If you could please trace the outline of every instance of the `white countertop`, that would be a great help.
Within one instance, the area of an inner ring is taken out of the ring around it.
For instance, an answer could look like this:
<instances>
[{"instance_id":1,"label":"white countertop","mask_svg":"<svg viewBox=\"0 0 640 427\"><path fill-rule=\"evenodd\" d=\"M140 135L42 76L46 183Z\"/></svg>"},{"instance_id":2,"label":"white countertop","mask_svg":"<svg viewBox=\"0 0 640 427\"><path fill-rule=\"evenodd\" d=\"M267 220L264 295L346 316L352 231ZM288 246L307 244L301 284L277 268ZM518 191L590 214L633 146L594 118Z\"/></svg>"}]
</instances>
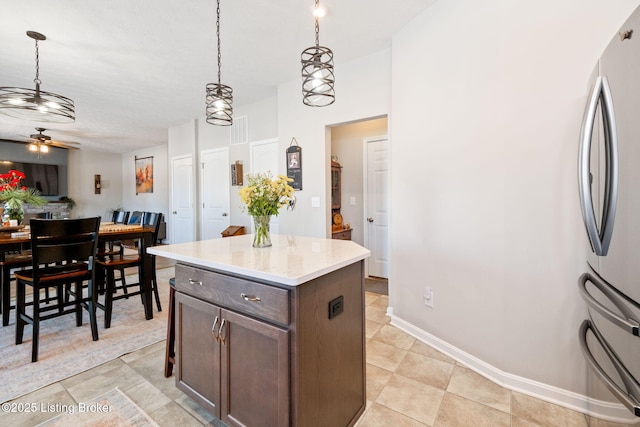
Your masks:
<instances>
[{"instance_id":1,"label":"white countertop","mask_svg":"<svg viewBox=\"0 0 640 427\"><path fill-rule=\"evenodd\" d=\"M271 234L272 246L267 248L252 248L253 235L245 235L201 241L159 246L149 248L148 253L199 266L274 282L290 286L296 286L366 258L370 256L370 251L351 241L298 236Z\"/></svg>"}]
</instances>

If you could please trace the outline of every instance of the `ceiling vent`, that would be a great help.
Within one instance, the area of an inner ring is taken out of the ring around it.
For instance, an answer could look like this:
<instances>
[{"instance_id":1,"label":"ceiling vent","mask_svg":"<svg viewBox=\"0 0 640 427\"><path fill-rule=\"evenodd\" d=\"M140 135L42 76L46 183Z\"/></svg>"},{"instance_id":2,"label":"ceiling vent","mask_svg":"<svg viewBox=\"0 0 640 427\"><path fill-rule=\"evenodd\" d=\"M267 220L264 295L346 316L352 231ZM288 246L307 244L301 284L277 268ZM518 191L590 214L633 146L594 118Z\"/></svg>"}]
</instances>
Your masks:
<instances>
[{"instance_id":1,"label":"ceiling vent","mask_svg":"<svg viewBox=\"0 0 640 427\"><path fill-rule=\"evenodd\" d=\"M230 128L230 145L234 145L245 144L248 142L248 133L247 116L243 116L239 117L234 117L233 122Z\"/></svg>"}]
</instances>

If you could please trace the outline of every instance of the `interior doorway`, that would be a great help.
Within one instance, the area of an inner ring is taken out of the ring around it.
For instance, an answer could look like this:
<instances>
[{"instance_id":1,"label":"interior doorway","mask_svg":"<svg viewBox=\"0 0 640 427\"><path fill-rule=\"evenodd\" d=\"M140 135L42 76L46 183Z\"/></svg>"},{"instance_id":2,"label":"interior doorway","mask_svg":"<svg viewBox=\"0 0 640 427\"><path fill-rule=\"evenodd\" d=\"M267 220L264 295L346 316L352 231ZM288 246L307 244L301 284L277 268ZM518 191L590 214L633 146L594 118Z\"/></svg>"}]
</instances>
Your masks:
<instances>
[{"instance_id":1,"label":"interior doorway","mask_svg":"<svg viewBox=\"0 0 640 427\"><path fill-rule=\"evenodd\" d=\"M389 204L388 189L388 161L384 170L379 170L377 178L382 187L376 189L367 183L368 178L367 163L367 148L368 142L385 140L387 145L391 143L387 136L388 121L386 116L382 116L358 121L331 126L331 157L341 165L341 215L344 223L348 224L352 230L351 235L351 240L369 249L372 253L371 257L365 262L365 275L387 279L389 275L389 238L380 238L388 235L388 229L383 233L384 217L377 221L369 212L369 201L377 203L383 202ZM384 260L384 268L380 268L381 264L371 265L371 259ZM371 239L370 230L377 228L379 238ZM380 191L384 191L384 194L376 194ZM369 222L369 218L373 218L373 223ZM386 209L388 217L389 205Z\"/></svg>"}]
</instances>

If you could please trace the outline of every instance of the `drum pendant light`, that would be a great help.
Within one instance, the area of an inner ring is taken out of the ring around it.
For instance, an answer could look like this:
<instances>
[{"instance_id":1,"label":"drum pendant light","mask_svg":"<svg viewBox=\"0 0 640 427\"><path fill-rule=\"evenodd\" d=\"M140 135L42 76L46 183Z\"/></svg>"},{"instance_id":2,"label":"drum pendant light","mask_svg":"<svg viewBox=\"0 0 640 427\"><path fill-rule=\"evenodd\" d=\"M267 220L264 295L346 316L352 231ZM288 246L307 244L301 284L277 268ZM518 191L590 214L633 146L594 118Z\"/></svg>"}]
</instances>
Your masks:
<instances>
[{"instance_id":1,"label":"drum pendant light","mask_svg":"<svg viewBox=\"0 0 640 427\"><path fill-rule=\"evenodd\" d=\"M217 46L218 74L218 83L210 83L206 85L206 119L207 123L215 125L226 126L232 125L232 117L233 111L232 102L233 100L231 87L221 84L221 62L220 39L220 0L217 0L217 19L216 24Z\"/></svg>"},{"instance_id":2,"label":"drum pendant light","mask_svg":"<svg viewBox=\"0 0 640 427\"><path fill-rule=\"evenodd\" d=\"M74 102L70 99L54 93L42 91L40 88L41 82L39 78L39 47L38 42L46 40L46 36L34 31L26 31L27 36L35 40L35 44L36 72L34 81L35 85L35 89L20 88L14 87L0 87L0 113L24 120L28 120L41 122L64 123L71 123L75 121L75 111Z\"/></svg>"},{"instance_id":3,"label":"drum pendant light","mask_svg":"<svg viewBox=\"0 0 640 427\"><path fill-rule=\"evenodd\" d=\"M319 0L315 0L315 45L304 50L301 55L302 71L303 84L302 82L303 101L304 105L319 107L327 106L333 104L335 100L334 84L333 57L333 52L328 48L319 45Z\"/></svg>"}]
</instances>

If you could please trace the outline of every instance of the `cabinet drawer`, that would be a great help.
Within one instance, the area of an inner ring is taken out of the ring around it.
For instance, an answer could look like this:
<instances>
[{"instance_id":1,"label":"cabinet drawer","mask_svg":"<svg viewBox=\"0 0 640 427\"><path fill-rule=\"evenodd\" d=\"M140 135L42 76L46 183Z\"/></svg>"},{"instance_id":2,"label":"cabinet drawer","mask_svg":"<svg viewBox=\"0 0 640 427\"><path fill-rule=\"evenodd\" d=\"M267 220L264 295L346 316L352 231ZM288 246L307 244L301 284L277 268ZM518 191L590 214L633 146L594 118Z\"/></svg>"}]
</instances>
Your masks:
<instances>
[{"instance_id":1,"label":"cabinet drawer","mask_svg":"<svg viewBox=\"0 0 640 427\"><path fill-rule=\"evenodd\" d=\"M179 264L175 267L176 277L176 290L212 303L284 325L289 325L289 291L259 283L185 265Z\"/></svg>"}]
</instances>

